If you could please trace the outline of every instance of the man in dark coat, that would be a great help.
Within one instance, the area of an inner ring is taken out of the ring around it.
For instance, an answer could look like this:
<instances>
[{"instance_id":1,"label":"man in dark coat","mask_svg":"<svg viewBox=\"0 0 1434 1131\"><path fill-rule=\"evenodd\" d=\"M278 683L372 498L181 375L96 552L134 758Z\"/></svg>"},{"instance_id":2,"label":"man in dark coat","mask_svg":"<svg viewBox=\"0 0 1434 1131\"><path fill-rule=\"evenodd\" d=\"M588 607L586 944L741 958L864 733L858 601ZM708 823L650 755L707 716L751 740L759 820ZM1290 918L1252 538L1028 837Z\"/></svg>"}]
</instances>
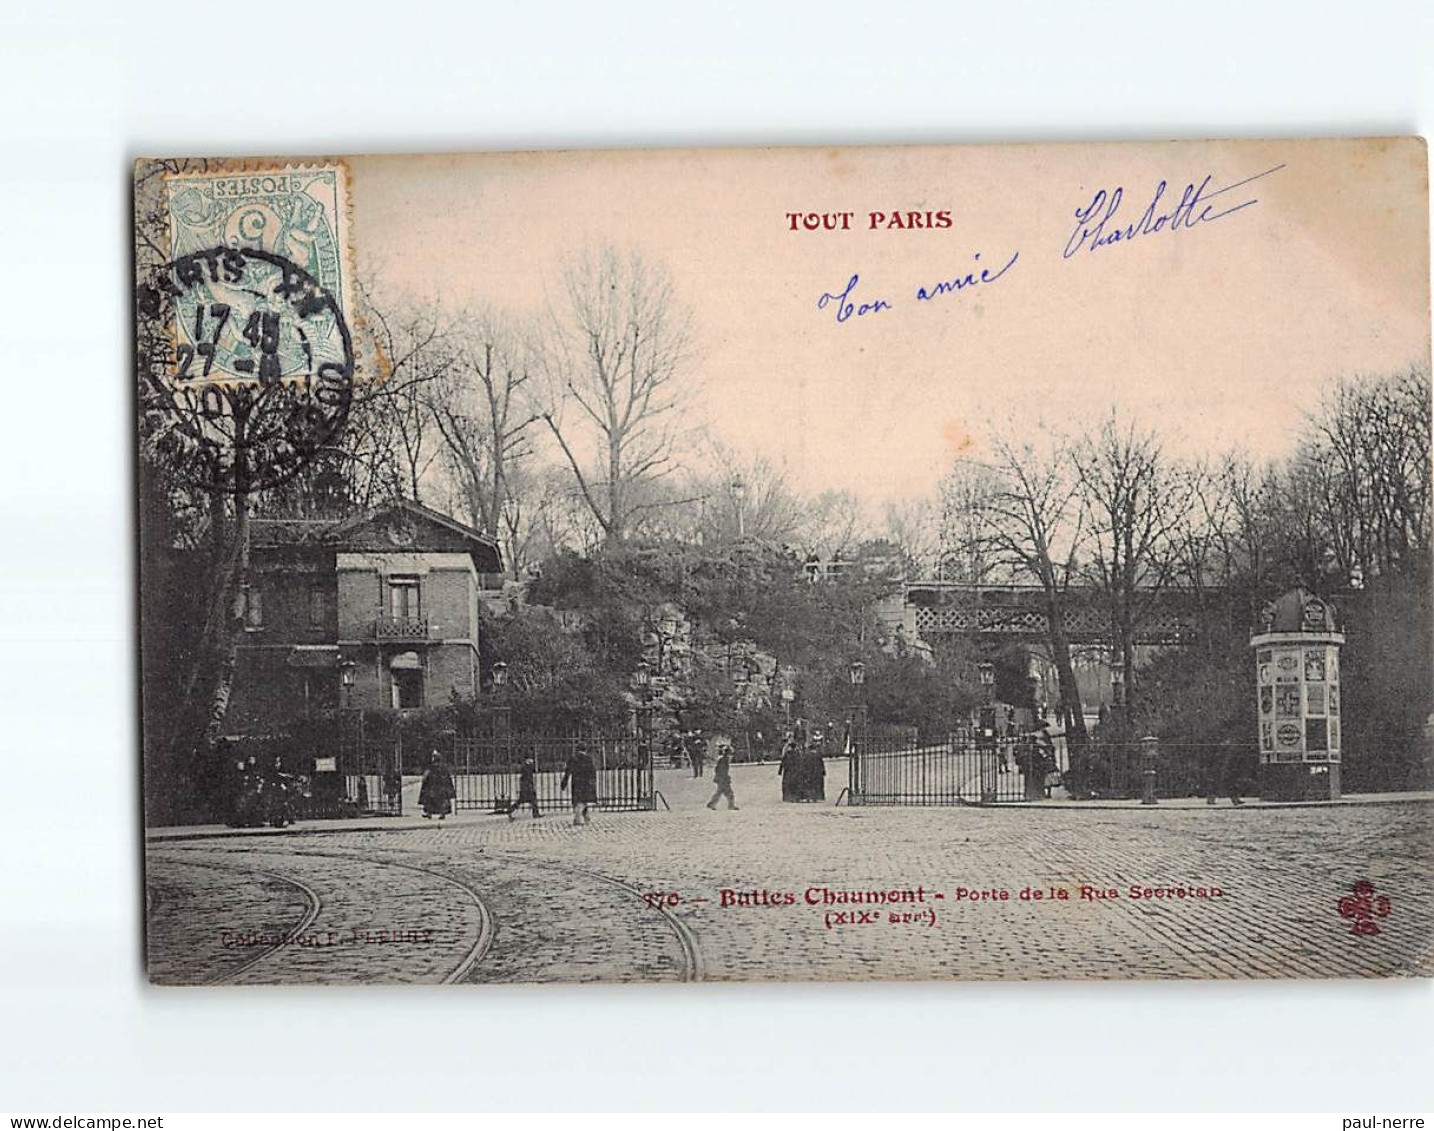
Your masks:
<instances>
[{"instance_id":1,"label":"man in dark coat","mask_svg":"<svg viewBox=\"0 0 1434 1131\"><path fill-rule=\"evenodd\" d=\"M596 768L592 759L584 747L579 745L566 763L560 783L560 790L566 790L571 782L571 802L575 826L591 824L590 807L597 804L596 779Z\"/></svg>"},{"instance_id":2,"label":"man in dark coat","mask_svg":"<svg viewBox=\"0 0 1434 1131\"><path fill-rule=\"evenodd\" d=\"M1226 738L1218 742L1208 745L1205 750L1206 803L1211 806L1216 805L1218 796L1223 793L1228 796L1232 804L1238 806L1244 803L1240 791L1238 750L1233 740Z\"/></svg>"},{"instance_id":3,"label":"man in dark coat","mask_svg":"<svg viewBox=\"0 0 1434 1131\"><path fill-rule=\"evenodd\" d=\"M536 785L536 767L533 759L529 758L524 760L520 769L517 797L508 808L507 815L511 821L514 817L514 812L525 804L529 806L534 819L541 818Z\"/></svg>"},{"instance_id":4,"label":"man in dark coat","mask_svg":"<svg viewBox=\"0 0 1434 1131\"><path fill-rule=\"evenodd\" d=\"M427 820L436 814L442 821L452 810L452 803L456 795L456 790L452 776L442 762L438 751L433 751L431 763L423 778L420 790L419 801Z\"/></svg>"},{"instance_id":5,"label":"man in dark coat","mask_svg":"<svg viewBox=\"0 0 1434 1131\"><path fill-rule=\"evenodd\" d=\"M730 747L723 746L718 749L719 756L714 766L714 782L716 791L706 807L715 810L718 800L724 796L727 800L729 810L735 810L739 808L735 801L730 776Z\"/></svg>"}]
</instances>

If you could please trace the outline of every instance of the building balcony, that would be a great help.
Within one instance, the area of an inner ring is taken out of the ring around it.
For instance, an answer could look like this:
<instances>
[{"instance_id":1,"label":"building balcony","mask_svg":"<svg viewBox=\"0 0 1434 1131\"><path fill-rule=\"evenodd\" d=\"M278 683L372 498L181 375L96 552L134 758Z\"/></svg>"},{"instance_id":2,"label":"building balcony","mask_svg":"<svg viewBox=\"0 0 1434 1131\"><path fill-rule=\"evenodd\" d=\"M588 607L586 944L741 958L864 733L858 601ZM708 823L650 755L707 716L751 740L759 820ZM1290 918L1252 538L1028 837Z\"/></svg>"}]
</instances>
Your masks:
<instances>
[{"instance_id":1,"label":"building balcony","mask_svg":"<svg viewBox=\"0 0 1434 1131\"><path fill-rule=\"evenodd\" d=\"M374 622L373 637L376 641L400 643L425 642L429 639L429 622L426 616L382 616Z\"/></svg>"}]
</instances>

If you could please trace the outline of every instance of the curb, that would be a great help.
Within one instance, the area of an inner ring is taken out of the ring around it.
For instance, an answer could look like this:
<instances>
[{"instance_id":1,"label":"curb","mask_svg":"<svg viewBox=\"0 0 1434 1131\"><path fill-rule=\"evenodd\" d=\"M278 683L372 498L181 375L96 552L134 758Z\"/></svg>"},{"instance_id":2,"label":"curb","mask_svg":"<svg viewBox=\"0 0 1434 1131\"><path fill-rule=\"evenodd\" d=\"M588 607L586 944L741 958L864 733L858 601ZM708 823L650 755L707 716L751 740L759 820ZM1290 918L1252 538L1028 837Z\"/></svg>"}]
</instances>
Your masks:
<instances>
[{"instance_id":1,"label":"curb","mask_svg":"<svg viewBox=\"0 0 1434 1131\"><path fill-rule=\"evenodd\" d=\"M1082 812L1089 811L1147 813L1152 812L1205 812L1210 810L1253 812L1265 812L1295 809L1341 809L1411 805L1434 805L1434 796L1380 797L1367 800L1341 799L1337 801L1249 802L1242 806L1166 805L1145 806L1137 802L1112 803L1108 802L1021 802L969 803L942 806L864 805L842 806L850 811L932 808L1008 811ZM163 831L143 834L146 845L217 839L246 839L321 836L356 833L376 833L391 834L435 829L440 826L375 824L367 827L326 828L313 826L255 830ZM475 820L447 826L457 828L481 825L485 822Z\"/></svg>"}]
</instances>

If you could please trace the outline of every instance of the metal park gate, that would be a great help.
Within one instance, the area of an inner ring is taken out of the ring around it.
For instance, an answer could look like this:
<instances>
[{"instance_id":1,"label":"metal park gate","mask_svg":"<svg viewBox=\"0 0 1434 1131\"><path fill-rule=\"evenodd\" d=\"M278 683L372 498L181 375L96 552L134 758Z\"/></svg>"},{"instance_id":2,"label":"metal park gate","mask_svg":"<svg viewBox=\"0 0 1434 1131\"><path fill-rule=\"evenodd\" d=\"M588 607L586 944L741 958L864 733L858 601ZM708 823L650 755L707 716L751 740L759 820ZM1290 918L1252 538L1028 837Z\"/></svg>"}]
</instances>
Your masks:
<instances>
[{"instance_id":1,"label":"metal park gate","mask_svg":"<svg viewBox=\"0 0 1434 1131\"><path fill-rule=\"evenodd\" d=\"M572 791L559 788L565 765L580 745L587 750L597 769L598 809L606 811L643 811L655 808L652 759L649 745L630 735L590 738L541 736L515 734L494 736L451 735L451 756L446 761L456 783L456 809L505 812L517 797L520 771L524 760L533 760L540 812L567 808Z\"/></svg>"},{"instance_id":2,"label":"metal park gate","mask_svg":"<svg viewBox=\"0 0 1434 1131\"><path fill-rule=\"evenodd\" d=\"M419 784L435 753L454 777L456 809L505 813L517 796L522 762L532 759L541 812L568 807L572 789L560 789L564 767L580 745L590 754L597 771L598 808L609 811L651 811L656 800L650 744L633 731L611 735L559 735L510 732L501 719L474 733L418 723L385 713L352 711L317 719L285 739L288 767L311 776L312 796L305 808L308 816L399 815L416 807Z\"/></svg>"},{"instance_id":3,"label":"metal park gate","mask_svg":"<svg viewBox=\"0 0 1434 1131\"><path fill-rule=\"evenodd\" d=\"M935 806L944 805L976 805L1037 799L1046 796L1046 788L1059 778L1059 770L1043 766L1034 755L1035 746L1018 738L981 739L967 736L953 736L937 744L875 738L858 742L849 762L848 798L851 805Z\"/></svg>"},{"instance_id":4,"label":"metal park gate","mask_svg":"<svg viewBox=\"0 0 1434 1131\"><path fill-rule=\"evenodd\" d=\"M357 812L396 816L403 812L404 756L402 729L395 723L367 721L361 713L340 719L337 732L337 769L345 807L352 806Z\"/></svg>"}]
</instances>

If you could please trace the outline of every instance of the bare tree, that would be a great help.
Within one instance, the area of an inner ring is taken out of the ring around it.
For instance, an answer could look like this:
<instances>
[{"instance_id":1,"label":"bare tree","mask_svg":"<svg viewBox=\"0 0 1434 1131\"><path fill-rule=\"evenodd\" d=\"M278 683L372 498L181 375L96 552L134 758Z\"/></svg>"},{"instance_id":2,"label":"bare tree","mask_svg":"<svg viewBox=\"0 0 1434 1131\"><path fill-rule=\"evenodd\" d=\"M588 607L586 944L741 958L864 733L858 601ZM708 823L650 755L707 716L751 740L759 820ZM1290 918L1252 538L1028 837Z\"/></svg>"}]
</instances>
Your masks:
<instances>
[{"instance_id":1,"label":"bare tree","mask_svg":"<svg viewBox=\"0 0 1434 1131\"><path fill-rule=\"evenodd\" d=\"M364 318L372 329L387 372L384 382L374 387L362 408L372 415L372 432L388 441L376 448L397 466L397 492L419 503L422 499L421 484L439 453L429 401L431 387L443 380L459 361L450 339L450 327L436 301L422 305L398 303L388 307L363 288Z\"/></svg>"},{"instance_id":2,"label":"bare tree","mask_svg":"<svg viewBox=\"0 0 1434 1131\"><path fill-rule=\"evenodd\" d=\"M993 439L994 462L979 469L972 486L979 485L984 493L972 498L977 503L982 533L981 559L1035 580L1041 587L1047 622L1047 641L1059 684L1060 706L1071 746L1078 751L1088 743L1082 704L1074 670L1067 620L1070 587L1078 577L1078 552L1083 540L1084 509L1079 502L1079 477L1071 472L1073 461L1066 445L1057 443L1051 451L1039 452L1030 444L1018 446L999 434Z\"/></svg>"},{"instance_id":3,"label":"bare tree","mask_svg":"<svg viewBox=\"0 0 1434 1131\"><path fill-rule=\"evenodd\" d=\"M543 465L524 472L526 481L521 495L526 501L524 521L521 528L525 534L525 561L539 561L567 549L589 553L602 543L602 533L568 471L556 465Z\"/></svg>"},{"instance_id":4,"label":"bare tree","mask_svg":"<svg viewBox=\"0 0 1434 1131\"><path fill-rule=\"evenodd\" d=\"M1155 434L1112 412L1094 431L1077 440L1072 450L1085 511L1089 576L1107 605L1112 644L1125 692L1123 707L1128 718L1136 686L1135 644L1137 633L1171 578L1177 563L1178 542L1171 532L1172 523L1186 511L1191 483L1170 472Z\"/></svg>"},{"instance_id":5,"label":"bare tree","mask_svg":"<svg viewBox=\"0 0 1434 1131\"><path fill-rule=\"evenodd\" d=\"M221 389L233 459L231 492L187 483L181 469L193 454L176 417L172 400L163 393L173 361L173 342L155 290L142 288L137 296L136 394L140 411L139 474L141 537L146 555L178 545L196 548L208 539L209 553L193 583L205 594L203 621L196 636L183 650L189 659L176 687L165 687L165 692L177 696L172 710L150 713L170 723L168 734L146 738L146 754L158 756L154 766L165 779L173 772L183 782L197 755L212 751L222 731L232 693L249 565L250 474L243 410L232 407L246 403ZM160 278L170 257L164 175L206 168L205 161L153 161L136 173L134 251L139 279ZM168 634L168 627L148 609L141 609L149 632Z\"/></svg>"},{"instance_id":6,"label":"bare tree","mask_svg":"<svg viewBox=\"0 0 1434 1131\"><path fill-rule=\"evenodd\" d=\"M785 467L762 455L744 456L712 435L705 435L694 456L702 469L674 488L680 494L679 505L668 510L665 532L684 541L722 542L742 538L782 545L800 544L809 521L808 506L791 485Z\"/></svg>"},{"instance_id":7,"label":"bare tree","mask_svg":"<svg viewBox=\"0 0 1434 1131\"><path fill-rule=\"evenodd\" d=\"M1430 393L1427 375L1415 369L1386 378L1343 378L1333 385L1320 409L1309 421L1306 454L1297 464L1297 472L1312 489L1334 565L1343 584L1407 570L1428 557L1430 532Z\"/></svg>"},{"instance_id":8,"label":"bare tree","mask_svg":"<svg viewBox=\"0 0 1434 1131\"><path fill-rule=\"evenodd\" d=\"M572 260L565 269L555 331L546 347L546 362L556 397L543 415L577 483L580 494L607 541L621 541L643 510L670 504L666 499L643 498L643 486L670 472L682 376L690 355L688 320L666 271L645 262L636 252L622 255L609 247Z\"/></svg>"},{"instance_id":9,"label":"bare tree","mask_svg":"<svg viewBox=\"0 0 1434 1131\"><path fill-rule=\"evenodd\" d=\"M868 535L867 520L862 501L850 490L827 490L820 493L811 501L807 541L810 549L830 560L836 560L849 554Z\"/></svg>"},{"instance_id":10,"label":"bare tree","mask_svg":"<svg viewBox=\"0 0 1434 1131\"><path fill-rule=\"evenodd\" d=\"M443 440L443 462L456 483L463 510L475 526L498 535L505 542L514 578L521 576L524 464L533 454L531 426L541 417L529 398L534 370L530 348L523 335L503 318L487 313L460 319L461 328L452 334L453 367L427 391L427 404Z\"/></svg>"},{"instance_id":11,"label":"bare tree","mask_svg":"<svg viewBox=\"0 0 1434 1131\"><path fill-rule=\"evenodd\" d=\"M914 580L936 573L940 558L941 524L937 506L930 498L915 498L906 500L888 502L885 507L883 533L885 538L901 551L907 577Z\"/></svg>"},{"instance_id":12,"label":"bare tree","mask_svg":"<svg viewBox=\"0 0 1434 1131\"><path fill-rule=\"evenodd\" d=\"M958 463L943 479L940 485L940 511L937 540L937 575L940 580L979 585L988 580L995 567L989 556L989 541L984 510L987 500L996 492L998 485L995 473L985 465L964 461Z\"/></svg>"}]
</instances>

